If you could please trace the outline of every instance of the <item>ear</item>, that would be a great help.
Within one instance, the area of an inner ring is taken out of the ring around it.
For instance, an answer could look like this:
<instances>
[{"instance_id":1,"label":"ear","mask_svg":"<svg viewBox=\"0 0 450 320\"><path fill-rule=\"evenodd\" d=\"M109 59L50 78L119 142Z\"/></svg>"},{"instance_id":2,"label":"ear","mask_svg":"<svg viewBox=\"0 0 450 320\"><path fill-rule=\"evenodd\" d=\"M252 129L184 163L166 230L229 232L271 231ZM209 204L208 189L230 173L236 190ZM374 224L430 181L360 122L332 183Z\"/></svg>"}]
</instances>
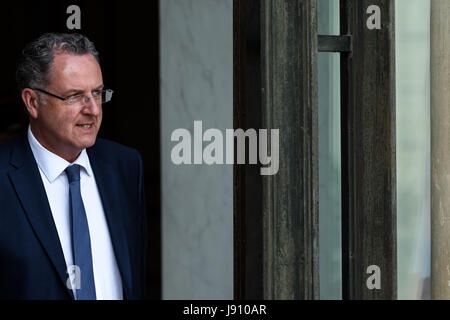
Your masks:
<instances>
[{"instance_id":1,"label":"ear","mask_svg":"<svg viewBox=\"0 0 450 320\"><path fill-rule=\"evenodd\" d=\"M33 90L29 88L26 88L22 90L22 99L25 105L29 115L35 120L38 116L38 108L41 104L38 94Z\"/></svg>"}]
</instances>

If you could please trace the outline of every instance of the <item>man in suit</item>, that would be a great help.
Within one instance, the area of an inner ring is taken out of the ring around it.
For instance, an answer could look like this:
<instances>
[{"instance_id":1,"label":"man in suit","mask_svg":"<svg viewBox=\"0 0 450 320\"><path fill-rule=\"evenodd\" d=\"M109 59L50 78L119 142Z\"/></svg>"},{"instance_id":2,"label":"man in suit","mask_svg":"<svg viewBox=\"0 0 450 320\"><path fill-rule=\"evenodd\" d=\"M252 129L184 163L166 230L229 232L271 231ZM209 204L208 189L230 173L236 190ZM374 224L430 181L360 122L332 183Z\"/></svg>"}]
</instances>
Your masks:
<instances>
[{"instance_id":1,"label":"man in suit","mask_svg":"<svg viewBox=\"0 0 450 320\"><path fill-rule=\"evenodd\" d=\"M146 228L142 160L137 151L107 140L96 139L102 120L102 104L112 99L112 90L106 89L103 82L98 53L93 44L84 35L48 33L27 45L23 51L17 71L17 82L30 122L27 132L0 145L0 299L74 299L79 300L112 299L141 299L145 297L145 267Z\"/></svg>"}]
</instances>

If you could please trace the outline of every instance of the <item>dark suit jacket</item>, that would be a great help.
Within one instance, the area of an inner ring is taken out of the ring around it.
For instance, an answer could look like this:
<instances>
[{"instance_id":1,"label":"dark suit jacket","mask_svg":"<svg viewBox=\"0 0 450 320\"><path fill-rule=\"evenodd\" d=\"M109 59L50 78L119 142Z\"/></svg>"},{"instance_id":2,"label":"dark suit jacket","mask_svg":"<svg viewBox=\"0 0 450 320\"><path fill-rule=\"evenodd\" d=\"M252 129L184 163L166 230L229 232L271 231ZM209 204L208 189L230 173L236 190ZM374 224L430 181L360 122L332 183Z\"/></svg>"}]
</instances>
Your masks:
<instances>
[{"instance_id":1,"label":"dark suit jacket","mask_svg":"<svg viewBox=\"0 0 450 320\"><path fill-rule=\"evenodd\" d=\"M41 177L25 133L0 145L0 299L73 299L72 291L65 286L68 276L63 253ZM96 144L87 150L101 198L116 258L121 276L125 299L140 299L145 297L145 250L147 242L142 163L141 157L137 151L107 140L97 139Z\"/></svg>"}]
</instances>

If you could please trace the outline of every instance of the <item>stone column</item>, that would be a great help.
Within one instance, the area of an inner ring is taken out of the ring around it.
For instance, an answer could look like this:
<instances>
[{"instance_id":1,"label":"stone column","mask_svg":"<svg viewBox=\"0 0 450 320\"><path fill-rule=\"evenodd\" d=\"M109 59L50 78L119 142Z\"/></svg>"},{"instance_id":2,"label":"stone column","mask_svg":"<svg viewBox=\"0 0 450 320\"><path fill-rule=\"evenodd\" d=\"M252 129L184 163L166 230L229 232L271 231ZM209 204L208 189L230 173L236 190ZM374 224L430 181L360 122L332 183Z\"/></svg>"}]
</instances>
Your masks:
<instances>
[{"instance_id":1,"label":"stone column","mask_svg":"<svg viewBox=\"0 0 450 320\"><path fill-rule=\"evenodd\" d=\"M450 299L450 18L450 0L431 0L431 7L431 295L432 299Z\"/></svg>"},{"instance_id":2,"label":"stone column","mask_svg":"<svg viewBox=\"0 0 450 320\"><path fill-rule=\"evenodd\" d=\"M171 135L177 128L185 128L193 134L193 125L196 120L203 120L203 132L211 128L216 128L223 132L229 128L233 128L233 47L232 2L225 0L160 0L160 25L161 125L161 186L162 250L162 299L174 300L185 299L201 300L208 299L233 299L233 167L228 165L175 165L171 158L172 149L177 143L171 141Z\"/></svg>"}]
</instances>

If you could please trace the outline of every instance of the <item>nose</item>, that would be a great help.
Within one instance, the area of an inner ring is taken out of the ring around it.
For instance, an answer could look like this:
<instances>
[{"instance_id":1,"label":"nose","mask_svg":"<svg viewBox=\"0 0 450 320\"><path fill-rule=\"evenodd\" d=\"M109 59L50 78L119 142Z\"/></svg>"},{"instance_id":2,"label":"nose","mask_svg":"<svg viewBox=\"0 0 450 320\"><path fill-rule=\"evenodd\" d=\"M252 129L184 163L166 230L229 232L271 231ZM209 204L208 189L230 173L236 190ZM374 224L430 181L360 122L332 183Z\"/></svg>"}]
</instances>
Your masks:
<instances>
[{"instance_id":1,"label":"nose","mask_svg":"<svg viewBox=\"0 0 450 320\"><path fill-rule=\"evenodd\" d=\"M93 97L91 95L90 97L86 96L85 95L83 102L83 109L82 109L84 113L92 115L99 115L101 111L102 105L102 104Z\"/></svg>"}]
</instances>

